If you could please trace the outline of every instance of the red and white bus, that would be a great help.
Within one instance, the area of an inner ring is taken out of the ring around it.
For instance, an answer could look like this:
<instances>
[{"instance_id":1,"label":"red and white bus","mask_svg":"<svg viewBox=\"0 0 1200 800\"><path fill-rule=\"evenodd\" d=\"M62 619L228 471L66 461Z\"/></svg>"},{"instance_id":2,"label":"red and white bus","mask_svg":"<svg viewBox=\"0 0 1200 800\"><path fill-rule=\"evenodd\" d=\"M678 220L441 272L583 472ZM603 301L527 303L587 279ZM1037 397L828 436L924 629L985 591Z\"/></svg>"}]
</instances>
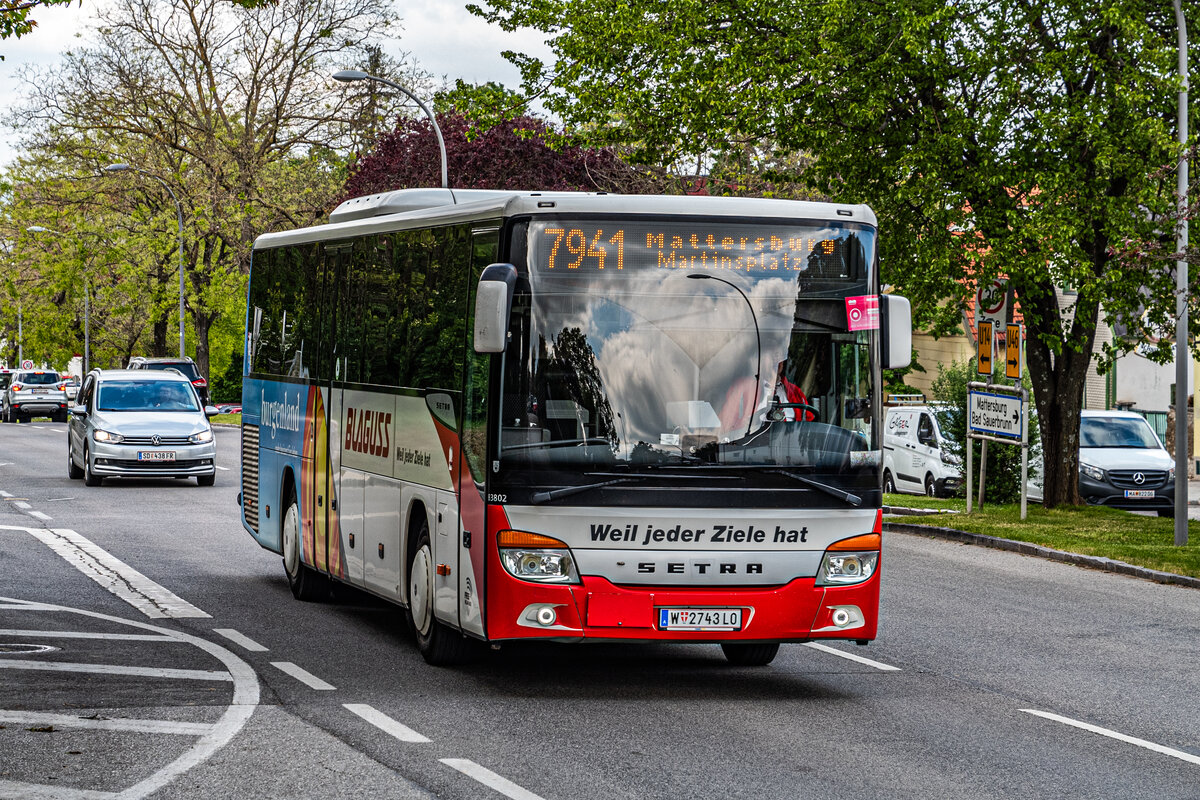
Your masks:
<instances>
[{"instance_id":1,"label":"red and white bus","mask_svg":"<svg viewBox=\"0 0 1200 800\"><path fill-rule=\"evenodd\" d=\"M322 597L333 579L406 607L422 654L431 664L459 661L478 643L521 640L719 643L734 664L766 664L782 642L875 638L878 619L881 531L881 368L904 366L911 355L911 315L906 299L880 294L875 216L866 206L758 199L414 189L346 201L324 225L261 236L255 244L248 296L242 438L243 525L263 547L282 554L289 585L301 600Z\"/></svg>"}]
</instances>

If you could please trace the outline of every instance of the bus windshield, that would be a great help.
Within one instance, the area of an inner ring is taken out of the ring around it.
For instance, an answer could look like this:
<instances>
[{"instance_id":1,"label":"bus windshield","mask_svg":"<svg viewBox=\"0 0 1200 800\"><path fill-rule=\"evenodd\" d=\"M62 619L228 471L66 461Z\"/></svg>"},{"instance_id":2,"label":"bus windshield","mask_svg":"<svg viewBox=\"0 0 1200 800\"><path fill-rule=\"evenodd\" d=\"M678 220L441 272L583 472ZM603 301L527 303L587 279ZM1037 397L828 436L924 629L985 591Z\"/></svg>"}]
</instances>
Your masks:
<instances>
[{"instance_id":1,"label":"bus windshield","mask_svg":"<svg viewBox=\"0 0 1200 800\"><path fill-rule=\"evenodd\" d=\"M871 374L878 351L878 314L873 275L874 229L859 225L748 224L716 220L676 221L537 220L526 229L527 259L514 304L511 341L504 361L498 470L504 482L543 485L583 483L596 473L773 468L788 476L867 486L877 483L879 453Z\"/></svg>"}]
</instances>

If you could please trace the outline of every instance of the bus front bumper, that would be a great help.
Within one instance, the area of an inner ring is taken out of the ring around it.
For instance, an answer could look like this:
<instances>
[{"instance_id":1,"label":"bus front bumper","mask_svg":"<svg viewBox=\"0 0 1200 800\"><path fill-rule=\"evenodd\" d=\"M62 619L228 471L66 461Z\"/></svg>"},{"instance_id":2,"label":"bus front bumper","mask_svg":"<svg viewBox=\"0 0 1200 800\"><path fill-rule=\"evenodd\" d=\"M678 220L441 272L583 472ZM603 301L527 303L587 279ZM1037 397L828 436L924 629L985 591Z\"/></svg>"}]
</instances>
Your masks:
<instances>
[{"instance_id":1,"label":"bus front bumper","mask_svg":"<svg viewBox=\"0 0 1200 800\"><path fill-rule=\"evenodd\" d=\"M565 642L591 641L756 642L800 642L818 639L872 640L876 637L879 596L879 572L863 583L854 586L818 587L812 577L795 579L779 587L723 588L719 591L691 588L617 586L603 577L584 576L580 585L535 585L501 577L508 585L489 606L488 640L543 639ZM726 611L741 609L736 628L727 627L731 616L718 614L703 622L719 629L671 629L672 624L678 624L678 611Z\"/></svg>"}]
</instances>

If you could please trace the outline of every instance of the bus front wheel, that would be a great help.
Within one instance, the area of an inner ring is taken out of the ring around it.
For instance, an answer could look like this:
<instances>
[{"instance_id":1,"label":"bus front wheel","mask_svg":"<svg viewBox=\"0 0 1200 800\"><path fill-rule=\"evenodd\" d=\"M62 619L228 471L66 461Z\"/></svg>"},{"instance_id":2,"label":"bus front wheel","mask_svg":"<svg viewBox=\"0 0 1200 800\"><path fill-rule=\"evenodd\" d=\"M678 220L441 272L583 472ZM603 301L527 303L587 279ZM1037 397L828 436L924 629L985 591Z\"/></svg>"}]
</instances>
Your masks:
<instances>
[{"instance_id":1,"label":"bus front wheel","mask_svg":"<svg viewBox=\"0 0 1200 800\"><path fill-rule=\"evenodd\" d=\"M328 592L328 582L324 577L303 563L301 555L300 530L300 518L295 496L291 495L283 520L282 535L283 563L289 586L295 598L304 601L324 599Z\"/></svg>"},{"instance_id":2,"label":"bus front wheel","mask_svg":"<svg viewBox=\"0 0 1200 800\"><path fill-rule=\"evenodd\" d=\"M778 643L735 643L722 643L721 647L728 662L733 665L740 666L763 666L772 662L780 648Z\"/></svg>"},{"instance_id":3,"label":"bus front wheel","mask_svg":"<svg viewBox=\"0 0 1200 800\"><path fill-rule=\"evenodd\" d=\"M407 617L414 634L418 649L428 664L438 666L453 665L467 660L474 653L473 641L437 620L434 611L435 581L435 567L427 521L422 523L416 534L416 547L409 565L409 584Z\"/></svg>"}]
</instances>

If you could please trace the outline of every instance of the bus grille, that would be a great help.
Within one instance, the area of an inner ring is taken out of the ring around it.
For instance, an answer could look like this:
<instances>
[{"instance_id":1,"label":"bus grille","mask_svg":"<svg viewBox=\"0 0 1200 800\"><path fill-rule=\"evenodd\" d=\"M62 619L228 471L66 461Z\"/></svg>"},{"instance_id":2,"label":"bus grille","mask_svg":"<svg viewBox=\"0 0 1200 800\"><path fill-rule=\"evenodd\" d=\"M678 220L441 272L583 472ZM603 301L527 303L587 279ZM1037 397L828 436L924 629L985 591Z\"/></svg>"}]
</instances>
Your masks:
<instances>
[{"instance_id":1,"label":"bus grille","mask_svg":"<svg viewBox=\"0 0 1200 800\"><path fill-rule=\"evenodd\" d=\"M258 496L259 484L259 427L243 423L242 428L241 455L242 487L242 502L246 522L255 533L259 533L259 500Z\"/></svg>"}]
</instances>

